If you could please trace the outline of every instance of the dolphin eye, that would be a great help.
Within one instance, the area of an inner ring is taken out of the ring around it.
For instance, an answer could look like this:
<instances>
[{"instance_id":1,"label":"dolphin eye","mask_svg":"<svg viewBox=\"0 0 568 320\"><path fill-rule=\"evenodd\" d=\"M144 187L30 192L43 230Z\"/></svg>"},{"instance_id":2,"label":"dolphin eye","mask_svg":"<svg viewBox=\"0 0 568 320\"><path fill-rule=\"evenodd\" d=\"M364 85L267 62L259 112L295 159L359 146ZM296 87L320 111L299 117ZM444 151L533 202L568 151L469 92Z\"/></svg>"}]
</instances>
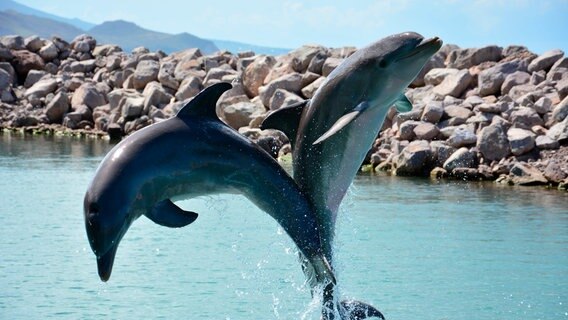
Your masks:
<instances>
[{"instance_id":1,"label":"dolphin eye","mask_svg":"<svg viewBox=\"0 0 568 320\"><path fill-rule=\"evenodd\" d=\"M379 63L379 67L382 68L386 68L388 64L386 60L381 60Z\"/></svg>"}]
</instances>

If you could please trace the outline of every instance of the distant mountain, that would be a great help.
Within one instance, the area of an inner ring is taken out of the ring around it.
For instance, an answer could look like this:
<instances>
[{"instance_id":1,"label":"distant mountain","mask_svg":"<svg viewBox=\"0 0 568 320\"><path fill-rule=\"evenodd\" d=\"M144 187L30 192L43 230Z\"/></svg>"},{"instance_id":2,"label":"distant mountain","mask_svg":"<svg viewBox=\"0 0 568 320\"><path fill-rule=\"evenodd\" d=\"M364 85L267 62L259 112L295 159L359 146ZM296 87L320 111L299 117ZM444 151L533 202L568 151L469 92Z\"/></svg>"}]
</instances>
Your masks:
<instances>
[{"instance_id":1,"label":"distant mountain","mask_svg":"<svg viewBox=\"0 0 568 320\"><path fill-rule=\"evenodd\" d=\"M72 25L47 18L43 18L32 15L23 14L10 10L8 11L0 12L0 35L20 35L24 37L32 35L37 35L44 38L50 38L53 36L58 36L64 39L71 40L78 35L86 32Z\"/></svg>"},{"instance_id":2,"label":"distant mountain","mask_svg":"<svg viewBox=\"0 0 568 320\"><path fill-rule=\"evenodd\" d=\"M5 11L12 10L23 14L32 15L42 18L45 18L69 24L83 30L88 30L96 25L76 18L71 19L62 17L44 12L21 4L11 0L0 0L0 11ZM0 23L3 24L3 22Z\"/></svg>"},{"instance_id":3,"label":"distant mountain","mask_svg":"<svg viewBox=\"0 0 568 320\"><path fill-rule=\"evenodd\" d=\"M278 55L288 53L289 49L267 47L232 41L222 40L209 40L187 33L183 33L174 35L145 29L133 23L121 20L105 22L99 25L94 24L77 19L65 18L34 9L11 0L0 0L0 35L19 35L24 36L37 35L44 38L49 38L56 35L70 42L78 35L86 33L94 37L99 44L115 44L120 46L124 51L128 52L137 47L143 46L153 51L161 50L167 53L197 47L201 49L203 53L208 54L222 49L235 53L246 51L252 51L258 54Z\"/></svg>"},{"instance_id":4,"label":"distant mountain","mask_svg":"<svg viewBox=\"0 0 568 320\"><path fill-rule=\"evenodd\" d=\"M279 48L267 47L238 42L233 41L221 40L211 40L219 49L223 50L227 50L235 54L239 52L249 51L253 51L257 54L278 55L286 54L291 51L291 49Z\"/></svg>"},{"instance_id":5,"label":"distant mountain","mask_svg":"<svg viewBox=\"0 0 568 320\"><path fill-rule=\"evenodd\" d=\"M97 43L114 44L119 45L124 50L128 52L137 47L143 46L153 51L158 50L162 50L167 53L178 51L189 48L198 47L206 54L214 52L219 50L212 41L195 36L188 33L183 33L174 35L148 30L141 27L133 23L121 20L105 22L90 29L87 33L97 39Z\"/></svg>"}]
</instances>

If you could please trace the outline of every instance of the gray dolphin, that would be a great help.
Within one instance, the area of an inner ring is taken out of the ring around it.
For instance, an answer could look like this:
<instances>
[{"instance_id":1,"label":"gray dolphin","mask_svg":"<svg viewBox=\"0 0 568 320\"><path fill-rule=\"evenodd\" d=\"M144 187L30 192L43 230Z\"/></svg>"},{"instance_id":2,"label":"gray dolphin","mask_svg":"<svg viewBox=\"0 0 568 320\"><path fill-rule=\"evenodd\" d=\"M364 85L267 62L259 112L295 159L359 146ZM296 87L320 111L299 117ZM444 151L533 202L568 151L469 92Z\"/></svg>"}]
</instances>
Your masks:
<instances>
[{"instance_id":1,"label":"gray dolphin","mask_svg":"<svg viewBox=\"0 0 568 320\"><path fill-rule=\"evenodd\" d=\"M413 107L404 95L404 91L435 52L440 49L442 41L438 38L425 39L417 33L407 32L387 37L359 50L342 62L327 78L311 99L274 112L265 119L261 128L282 130L289 138L292 145L294 178L302 190L306 192L315 206L326 257L333 267L332 248L337 214L340 204L378 133L389 109L393 104L401 111L408 111ZM352 301L340 304L343 309L355 310L360 315L368 311L371 316L383 317L378 311L370 306ZM329 285L324 294L324 302L328 307L337 308L336 304L329 301L333 298L333 285Z\"/></svg>"},{"instance_id":2,"label":"gray dolphin","mask_svg":"<svg viewBox=\"0 0 568 320\"><path fill-rule=\"evenodd\" d=\"M172 200L221 193L241 193L275 219L290 236L302 254L307 257L322 283L335 282L331 268L323 254L313 207L294 181L268 153L233 130L218 119L215 110L217 99L232 86L227 83L218 83L204 90L179 111L176 116L138 131L117 144L106 156L98 168L84 198L84 213L86 230L90 245L97 258L98 272L101 280L107 281L110 277L115 256L119 243L134 220L143 215L158 224L169 227L183 227L193 222L197 217L197 213L185 211L174 204Z\"/></svg>"}]
</instances>

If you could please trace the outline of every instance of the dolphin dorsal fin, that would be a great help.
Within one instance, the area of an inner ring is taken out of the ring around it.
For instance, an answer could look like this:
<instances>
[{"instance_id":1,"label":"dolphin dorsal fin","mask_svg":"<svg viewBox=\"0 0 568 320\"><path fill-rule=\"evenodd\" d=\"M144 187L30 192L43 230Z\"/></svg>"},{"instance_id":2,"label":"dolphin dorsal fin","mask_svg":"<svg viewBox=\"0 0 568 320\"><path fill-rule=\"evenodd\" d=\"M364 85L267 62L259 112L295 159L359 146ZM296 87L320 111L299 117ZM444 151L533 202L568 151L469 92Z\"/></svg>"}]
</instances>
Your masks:
<instances>
[{"instance_id":1,"label":"dolphin dorsal fin","mask_svg":"<svg viewBox=\"0 0 568 320\"><path fill-rule=\"evenodd\" d=\"M216 109L216 104L221 95L232 88L232 85L226 82L221 82L210 86L203 90L184 106L179 110L176 116L182 118L188 116L203 116L217 118Z\"/></svg>"},{"instance_id":2,"label":"dolphin dorsal fin","mask_svg":"<svg viewBox=\"0 0 568 320\"><path fill-rule=\"evenodd\" d=\"M262 130L269 129L275 129L283 132L287 136L290 141L292 149L294 148L297 133L302 113L305 107L309 102L311 100L306 100L277 110L271 113L265 118L260 127Z\"/></svg>"}]
</instances>

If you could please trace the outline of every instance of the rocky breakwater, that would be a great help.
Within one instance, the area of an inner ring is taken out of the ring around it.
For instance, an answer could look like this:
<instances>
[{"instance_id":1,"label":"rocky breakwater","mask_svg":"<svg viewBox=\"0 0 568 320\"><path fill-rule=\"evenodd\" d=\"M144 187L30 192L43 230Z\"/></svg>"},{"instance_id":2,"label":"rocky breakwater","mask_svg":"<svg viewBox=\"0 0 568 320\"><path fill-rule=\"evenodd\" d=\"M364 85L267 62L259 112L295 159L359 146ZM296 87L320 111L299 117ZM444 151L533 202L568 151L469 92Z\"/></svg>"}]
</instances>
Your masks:
<instances>
[{"instance_id":1,"label":"rocky breakwater","mask_svg":"<svg viewBox=\"0 0 568 320\"><path fill-rule=\"evenodd\" d=\"M152 52L140 46L129 53L114 45L101 45L89 35L81 35L69 43L59 38L43 39L36 37L5 36L0 38L0 126L8 130L94 133L119 138L143 127L170 117L203 88L220 81L232 82L234 88L222 96L218 104L218 115L228 124L277 157L290 151L287 137L278 131L258 129L267 112L310 98L334 68L356 50L352 47L330 48L313 45L303 46L283 56L256 55L252 52L231 53L224 51L204 56L199 49L189 49L167 55L160 51ZM462 49L449 44L433 57L406 93L415 106L411 112L399 115L392 109L366 161L375 170L385 170L397 175L423 175L448 176L469 179L493 179L520 184L547 184L566 185L568 173L568 60L561 51L555 50L537 55L520 46Z\"/></svg>"},{"instance_id":2,"label":"rocky breakwater","mask_svg":"<svg viewBox=\"0 0 568 320\"><path fill-rule=\"evenodd\" d=\"M491 46L474 49L461 49L454 46L445 46L427 65L406 93L414 106L412 111L404 114L390 113L368 159L376 170L384 170L396 175L430 175L434 177L452 177L471 180L494 180L505 183L524 185L544 184L558 186L565 189L568 181L568 59L561 50L553 50L537 55L520 46L501 47Z\"/></svg>"}]
</instances>

